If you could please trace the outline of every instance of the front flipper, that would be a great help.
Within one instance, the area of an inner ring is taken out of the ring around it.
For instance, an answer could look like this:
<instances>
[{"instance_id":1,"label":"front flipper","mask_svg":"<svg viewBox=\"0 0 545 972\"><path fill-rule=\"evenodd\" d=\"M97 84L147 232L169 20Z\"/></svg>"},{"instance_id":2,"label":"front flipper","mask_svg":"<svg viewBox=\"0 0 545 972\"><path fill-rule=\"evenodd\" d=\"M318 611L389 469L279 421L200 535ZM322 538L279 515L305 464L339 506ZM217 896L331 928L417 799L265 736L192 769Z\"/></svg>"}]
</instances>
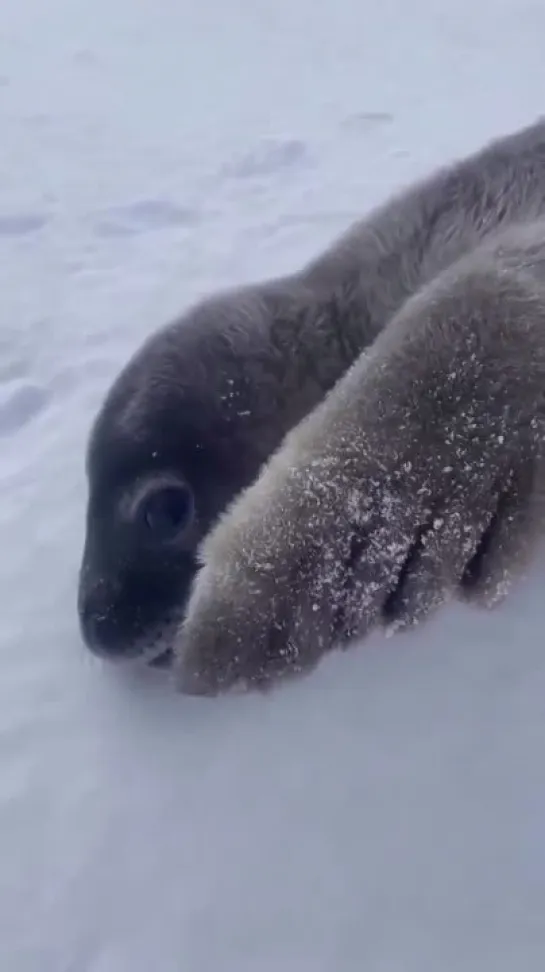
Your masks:
<instances>
[{"instance_id":1,"label":"front flipper","mask_svg":"<svg viewBox=\"0 0 545 972\"><path fill-rule=\"evenodd\" d=\"M508 593L513 581L520 577L531 562L537 543L542 535L545 522L545 477L542 462L527 462L513 475L505 492L500 496L489 525L483 534L475 555L467 565L461 580L459 594L462 599L480 606L491 608L502 602Z\"/></svg>"},{"instance_id":2,"label":"front flipper","mask_svg":"<svg viewBox=\"0 0 545 972\"><path fill-rule=\"evenodd\" d=\"M385 331L336 386L319 408L290 434L254 484L234 504L203 545L203 560L176 650L177 687L188 693L216 694L240 682L263 688L282 676L308 671L328 650L362 637L379 622L403 625L421 620L463 585L468 592L478 573L486 587L499 559L528 546L528 523L536 531L535 517L523 517L541 477L545 375L545 298L534 281L478 256L444 275L423 293L409 301ZM502 502L511 495L520 508L514 521L502 514ZM483 554L487 535L495 538Z\"/></svg>"}]
</instances>

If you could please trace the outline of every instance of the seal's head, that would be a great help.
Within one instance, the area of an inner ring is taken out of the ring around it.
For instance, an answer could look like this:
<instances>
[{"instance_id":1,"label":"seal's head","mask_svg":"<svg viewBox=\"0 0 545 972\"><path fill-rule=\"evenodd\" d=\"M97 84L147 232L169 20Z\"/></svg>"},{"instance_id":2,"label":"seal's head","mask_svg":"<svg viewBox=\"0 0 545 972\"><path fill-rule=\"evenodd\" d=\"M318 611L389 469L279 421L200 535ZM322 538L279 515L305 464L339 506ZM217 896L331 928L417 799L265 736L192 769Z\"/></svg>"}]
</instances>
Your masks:
<instances>
[{"instance_id":1,"label":"seal's head","mask_svg":"<svg viewBox=\"0 0 545 972\"><path fill-rule=\"evenodd\" d=\"M86 534L79 583L78 610L84 642L96 654L113 659L141 658L154 663L171 648L176 630L182 620L197 569L199 544L234 497L255 478L261 466L279 444L288 428L312 405L320 391L313 371L305 383L300 380L298 360L292 352L293 317L301 303L297 288L281 282L241 289L204 300L144 343L113 383L92 428L87 455L88 497Z\"/></svg>"},{"instance_id":2,"label":"seal's head","mask_svg":"<svg viewBox=\"0 0 545 972\"><path fill-rule=\"evenodd\" d=\"M251 481L282 435L277 416L285 411L277 398L283 394L281 376L284 365L270 354L263 355L263 334L269 311L263 301L235 294L202 302L185 317L152 336L129 362L111 387L91 431L87 457L89 491L85 542L79 582L78 610L84 642L94 653L113 659L142 658L150 663L164 657L172 643L174 630L182 619L198 563L197 552L200 541L234 496Z\"/></svg>"}]
</instances>

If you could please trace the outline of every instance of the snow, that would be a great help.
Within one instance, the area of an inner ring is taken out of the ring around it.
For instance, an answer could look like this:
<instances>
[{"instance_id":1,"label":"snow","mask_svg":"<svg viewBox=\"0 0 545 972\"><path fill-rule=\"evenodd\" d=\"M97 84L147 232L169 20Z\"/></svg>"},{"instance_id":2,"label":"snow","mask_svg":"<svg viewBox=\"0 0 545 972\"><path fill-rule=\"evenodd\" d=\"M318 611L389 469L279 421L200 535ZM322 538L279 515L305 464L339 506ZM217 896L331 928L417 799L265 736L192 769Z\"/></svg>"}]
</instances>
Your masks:
<instances>
[{"instance_id":1,"label":"snow","mask_svg":"<svg viewBox=\"0 0 545 972\"><path fill-rule=\"evenodd\" d=\"M85 502L84 443L93 414L108 384L143 336L207 290L296 268L375 201L438 164L532 120L543 111L545 9L531 0L461 0L449 7L438 0L383 0L376 4L329 0L177 0L2 0L0 15L0 591L0 969L16 972L477 972L539 969L545 961L545 654L542 646L544 558L502 609L487 615L453 606L411 635L379 639L326 661L313 676L264 698L250 696L210 701L176 697L160 673L139 674L98 663L82 649L74 611Z\"/></svg>"}]
</instances>

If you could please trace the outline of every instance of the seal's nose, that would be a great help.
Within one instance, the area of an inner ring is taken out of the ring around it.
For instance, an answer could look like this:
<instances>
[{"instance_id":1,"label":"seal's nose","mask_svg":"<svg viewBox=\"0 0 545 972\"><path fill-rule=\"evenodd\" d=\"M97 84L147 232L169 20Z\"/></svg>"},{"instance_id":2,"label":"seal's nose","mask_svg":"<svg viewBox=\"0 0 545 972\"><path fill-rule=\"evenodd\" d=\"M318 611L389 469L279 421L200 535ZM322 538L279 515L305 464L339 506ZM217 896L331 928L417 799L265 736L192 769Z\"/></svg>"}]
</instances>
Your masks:
<instances>
[{"instance_id":1,"label":"seal's nose","mask_svg":"<svg viewBox=\"0 0 545 972\"><path fill-rule=\"evenodd\" d=\"M116 619L116 613L114 609L116 597L115 589L103 579L88 587L82 582L78 599L78 613L83 640L88 648L94 653L102 657L114 658L123 656L125 640L122 635L122 630Z\"/></svg>"}]
</instances>

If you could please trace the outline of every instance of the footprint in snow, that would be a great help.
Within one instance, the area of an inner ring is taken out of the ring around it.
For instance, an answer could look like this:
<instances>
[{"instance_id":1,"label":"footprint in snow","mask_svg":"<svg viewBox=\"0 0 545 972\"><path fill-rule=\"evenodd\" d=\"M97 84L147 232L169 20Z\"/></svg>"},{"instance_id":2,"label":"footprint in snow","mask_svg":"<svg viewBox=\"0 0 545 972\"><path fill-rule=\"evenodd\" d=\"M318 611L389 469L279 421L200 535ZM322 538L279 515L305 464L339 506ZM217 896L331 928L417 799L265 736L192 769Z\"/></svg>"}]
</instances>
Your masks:
<instances>
[{"instance_id":1,"label":"footprint in snow","mask_svg":"<svg viewBox=\"0 0 545 972\"><path fill-rule=\"evenodd\" d=\"M0 394L0 436L12 435L28 424L42 413L48 405L50 395L47 391L39 386L24 384L10 389L4 388L4 394Z\"/></svg>"},{"instance_id":2,"label":"footprint in snow","mask_svg":"<svg viewBox=\"0 0 545 972\"><path fill-rule=\"evenodd\" d=\"M348 116L342 121L341 126L344 130L358 134L366 134L377 129L390 124L395 120L393 114L387 111L363 111L353 113Z\"/></svg>"},{"instance_id":3,"label":"footprint in snow","mask_svg":"<svg viewBox=\"0 0 545 972\"><path fill-rule=\"evenodd\" d=\"M95 225L95 230L98 235L106 237L120 237L141 234L164 229L194 225L201 218L196 210L189 207L184 207L166 200L156 199L148 199L135 202L124 206L114 207L102 213Z\"/></svg>"},{"instance_id":4,"label":"footprint in snow","mask_svg":"<svg viewBox=\"0 0 545 972\"><path fill-rule=\"evenodd\" d=\"M310 165L311 157L307 147L302 140L294 139L281 139L267 138L262 140L256 148L231 162L224 165L222 171L226 176L242 179L272 175L302 165Z\"/></svg>"},{"instance_id":5,"label":"footprint in snow","mask_svg":"<svg viewBox=\"0 0 545 972\"><path fill-rule=\"evenodd\" d=\"M28 235L36 232L42 229L49 221L50 217L44 214L23 213L7 214L0 213L0 237L11 237Z\"/></svg>"}]
</instances>

